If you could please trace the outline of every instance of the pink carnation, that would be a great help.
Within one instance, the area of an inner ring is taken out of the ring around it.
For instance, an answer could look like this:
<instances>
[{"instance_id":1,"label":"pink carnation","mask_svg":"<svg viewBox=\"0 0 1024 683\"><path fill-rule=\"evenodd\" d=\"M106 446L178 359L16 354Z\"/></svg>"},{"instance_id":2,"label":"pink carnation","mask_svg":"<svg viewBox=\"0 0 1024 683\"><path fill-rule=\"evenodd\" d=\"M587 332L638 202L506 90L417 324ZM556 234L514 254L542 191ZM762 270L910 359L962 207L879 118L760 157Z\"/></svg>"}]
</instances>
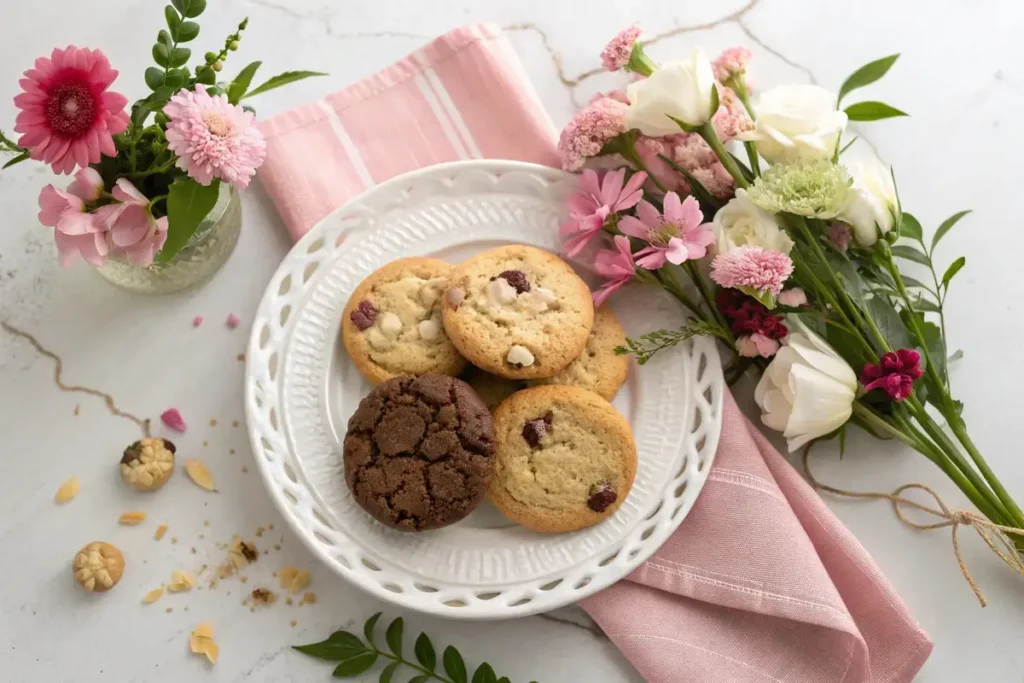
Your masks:
<instances>
[{"instance_id":1,"label":"pink carnation","mask_svg":"<svg viewBox=\"0 0 1024 683\"><path fill-rule=\"evenodd\" d=\"M860 380L866 391L881 389L891 398L897 401L902 401L909 397L912 393L914 381L921 378L923 374L920 364L920 355L916 350L908 349L900 349L895 352L887 352L880 359L878 364L864 364Z\"/></svg>"},{"instance_id":2,"label":"pink carnation","mask_svg":"<svg viewBox=\"0 0 1024 683\"><path fill-rule=\"evenodd\" d=\"M635 43L641 34L640 28L635 24L618 33L605 47L601 53L602 63L608 71L617 71L625 67L628 63Z\"/></svg>"},{"instance_id":3,"label":"pink carnation","mask_svg":"<svg viewBox=\"0 0 1024 683\"><path fill-rule=\"evenodd\" d=\"M603 98L594 101L576 114L564 128L559 138L558 149L564 170L576 171L582 168L587 159L599 155L607 143L626 130L625 121L626 104L611 98Z\"/></svg>"},{"instance_id":4,"label":"pink carnation","mask_svg":"<svg viewBox=\"0 0 1024 683\"><path fill-rule=\"evenodd\" d=\"M793 263L787 255L778 251L771 251L753 246L742 246L714 258L711 267L711 279L722 287L731 288L743 288L760 292L768 292L775 296L779 295L785 282L793 272Z\"/></svg>"},{"instance_id":5,"label":"pink carnation","mask_svg":"<svg viewBox=\"0 0 1024 683\"><path fill-rule=\"evenodd\" d=\"M712 63L716 80L724 82L737 75L743 75L752 56L751 51L741 46L737 46L725 50Z\"/></svg>"},{"instance_id":6,"label":"pink carnation","mask_svg":"<svg viewBox=\"0 0 1024 683\"><path fill-rule=\"evenodd\" d=\"M266 150L266 143L261 132L254 124L254 116L237 105L231 105L225 95L209 96L204 85L197 84L195 92L184 89L178 92L162 110L169 120L166 136L169 149L179 156L177 166L202 185L209 185L215 177L241 188L246 188L257 169L262 165Z\"/></svg>"}]
</instances>

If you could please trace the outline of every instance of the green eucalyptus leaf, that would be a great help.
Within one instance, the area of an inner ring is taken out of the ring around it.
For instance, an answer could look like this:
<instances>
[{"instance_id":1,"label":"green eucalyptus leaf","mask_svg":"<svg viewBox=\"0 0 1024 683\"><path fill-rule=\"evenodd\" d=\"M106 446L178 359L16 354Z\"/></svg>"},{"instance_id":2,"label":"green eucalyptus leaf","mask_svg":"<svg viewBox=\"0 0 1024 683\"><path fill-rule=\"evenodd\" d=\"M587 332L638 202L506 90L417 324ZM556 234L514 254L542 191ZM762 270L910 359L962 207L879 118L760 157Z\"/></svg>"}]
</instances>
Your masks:
<instances>
[{"instance_id":1,"label":"green eucalyptus leaf","mask_svg":"<svg viewBox=\"0 0 1024 683\"><path fill-rule=\"evenodd\" d=\"M941 283L943 288L947 289L950 282L957 273L965 266L966 262L965 257L961 256L952 263L947 269L942 278Z\"/></svg>"},{"instance_id":2,"label":"green eucalyptus leaf","mask_svg":"<svg viewBox=\"0 0 1024 683\"><path fill-rule=\"evenodd\" d=\"M7 161L2 167L2 169L6 169L28 159L29 157L29 152L26 151L19 154Z\"/></svg>"},{"instance_id":3,"label":"green eucalyptus leaf","mask_svg":"<svg viewBox=\"0 0 1024 683\"><path fill-rule=\"evenodd\" d=\"M370 644L374 644L374 628L382 613L379 612L372 615L364 624L364 635Z\"/></svg>"},{"instance_id":4,"label":"green eucalyptus leaf","mask_svg":"<svg viewBox=\"0 0 1024 683\"><path fill-rule=\"evenodd\" d=\"M391 683L394 674L401 664L401 662L395 661L386 666L381 672L379 678L378 683Z\"/></svg>"},{"instance_id":5,"label":"green eucalyptus leaf","mask_svg":"<svg viewBox=\"0 0 1024 683\"><path fill-rule=\"evenodd\" d=\"M398 617L390 623L386 631L386 641L389 648L396 657L401 657L403 645L403 639L404 621L402 617Z\"/></svg>"},{"instance_id":6,"label":"green eucalyptus leaf","mask_svg":"<svg viewBox=\"0 0 1024 683\"><path fill-rule=\"evenodd\" d=\"M458 650L451 646L447 646L443 653L442 660L444 669L448 676L452 679L452 683L468 683L467 678L467 670L463 659Z\"/></svg>"},{"instance_id":7,"label":"green eucalyptus leaf","mask_svg":"<svg viewBox=\"0 0 1024 683\"><path fill-rule=\"evenodd\" d=\"M915 262L926 266L930 265L930 261L927 255L918 249L914 247L906 245L896 245L890 248L893 256Z\"/></svg>"},{"instance_id":8,"label":"green eucalyptus leaf","mask_svg":"<svg viewBox=\"0 0 1024 683\"><path fill-rule=\"evenodd\" d=\"M472 678L472 683L497 683L497 678L491 666L486 662L479 665Z\"/></svg>"},{"instance_id":9,"label":"green eucalyptus leaf","mask_svg":"<svg viewBox=\"0 0 1024 683\"><path fill-rule=\"evenodd\" d=\"M877 81L884 76L899 57L898 53L871 62L859 68L844 81L838 93L838 101L842 100L845 95L854 90L868 85Z\"/></svg>"},{"instance_id":10,"label":"green eucalyptus leaf","mask_svg":"<svg viewBox=\"0 0 1024 683\"><path fill-rule=\"evenodd\" d=\"M426 669L433 672L436 666L436 654L433 646L429 638L426 634L421 632L415 643L414 650L417 661Z\"/></svg>"},{"instance_id":11,"label":"green eucalyptus leaf","mask_svg":"<svg viewBox=\"0 0 1024 683\"><path fill-rule=\"evenodd\" d=\"M227 91L230 104L238 104L247 91L256 72L261 65L261 61L256 61L251 63L241 70L237 76L228 87Z\"/></svg>"},{"instance_id":12,"label":"green eucalyptus leaf","mask_svg":"<svg viewBox=\"0 0 1024 683\"><path fill-rule=\"evenodd\" d=\"M158 43L153 46L152 53L153 60L160 66L166 68L169 66L170 60L169 49L162 43Z\"/></svg>"},{"instance_id":13,"label":"green eucalyptus leaf","mask_svg":"<svg viewBox=\"0 0 1024 683\"><path fill-rule=\"evenodd\" d=\"M158 262L169 262L185 245L194 234L199 225L216 204L219 194L219 181L216 180L207 186L201 185L191 178L178 177L170 186L166 202L169 222L166 242L157 257Z\"/></svg>"},{"instance_id":14,"label":"green eucalyptus leaf","mask_svg":"<svg viewBox=\"0 0 1024 683\"><path fill-rule=\"evenodd\" d=\"M956 225L959 220L971 212L970 210L963 210L952 215L943 222L936 231L932 239L931 247L932 252L941 239Z\"/></svg>"},{"instance_id":15,"label":"green eucalyptus leaf","mask_svg":"<svg viewBox=\"0 0 1024 683\"><path fill-rule=\"evenodd\" d=\"M182 21L180 15L173 6L167 5L165 8L165 19L172 38L177 39L176 33Z\"/></svg>"},{"instance_id":16,"label":"green eucalyptus leaf","mask_svg":"<svg viewBox=\"0 0 1024 683\"><path fill-rule=\"evenodd\" d=\"M348 678L357 676L367 671L375 664L379 654L371 649L360 653L356 653L340 662L333 671L332 676L336 678Z\"/></svg>"},{"instance_id":17,"label":"green eucalyptus leaf","mask_svg":"<svg viewBox=\"0 0 1024 683\"><path fill-rule=\"evenodd\" d=\"M200 28L198 23L190 21L185 21L180 24L174 37L180 43L193 41L199 34Z\"/></svg>"},{"instance_id":18,"label":"green eucalyptus leaf","mask_svg":"<svg viewBox=\"0 0 1024 683\"><path fill-rule=\"evenodd\" d=\"M207 4L206 0L171 0L174 7L186 18L194 18L202 14L205 9Z\"/></svg>"},{"instance_id":19,"label":"green eucalyptus leaf","mask_svg":"<svg viewBox=\"0 0 1024 683\"><path fill-rule=\"evenodd\" d=\"M326 640L316 643L292 647L296 650L306 655L327 661L337 662L348 659L357 654L368 652L373 652L356 636L346 631L339 631L334 633Z\"/></svg>"},{"instance_id":20,"label":"green eucalyptus leaf","mask_svg":"<svg viewBox=\"0 0 1024 683\"><path fill-rule=\"evenodd\" d=\"M311 71L288 71L273 77L256 88L248 92L244 97L248 98L279 87L311 77L320 76L326 76L326 73Z\"/></svg>"},{"instance_id":21,"label":"green eucalyptus leaf","mask_svg":"<svg viewBox=\"0 0 1024 683\"><path fill-rule=\"evenodd\" d=\"M164 85L164 70L156 67L148 67L145 71L145 81L147 85L151 90L155 90Z\"/></svg>"},{"instance_id":22,"label":"green eucalyptus leaf","mask_svg":"<svg viewBox=\"0 0 1024 683\"><path fill-rule=\"evenodd\" d=\"M173 67L181 67L185 65L191 56L191 52L190 48L176 47L172 49L169 55L168 62L168 66Z\"/></svg>"},{"instance_id":23,"label":"green eucalyptus leaf","mask_svg":"<svg viewBox=\"0 0 1024 683\"><path fill-rule=\"evenodd\" d=\"M887 299L876 295L869 300L867 310L882 336L892 349L909 348L913 347L910 334L903 320L892 304Z\"/></svg>"},{"instance_id":24,"label":"green eucalyptus leaf","mask_svg":"<svg viewBox=\"0 0 1024 683\"><path fill-rule=\"evenodd\" d=\"M876 101L863 101L849 106L844 110L850 121L872 121L895 117L908 116L908 114L885 103Z\"/></svg>"},{"instance_id":25,"label":"green eucalyptus leaf","mask_svg":"<svg viewBox=\"0 0 1024 683\"><path fill-rule=\"evenodd\" d=\"M923 238L923 230L918 220L911 213L903 212L900 228L901 235L909 237L920 242Z\"/></svg>"}]
</instances>

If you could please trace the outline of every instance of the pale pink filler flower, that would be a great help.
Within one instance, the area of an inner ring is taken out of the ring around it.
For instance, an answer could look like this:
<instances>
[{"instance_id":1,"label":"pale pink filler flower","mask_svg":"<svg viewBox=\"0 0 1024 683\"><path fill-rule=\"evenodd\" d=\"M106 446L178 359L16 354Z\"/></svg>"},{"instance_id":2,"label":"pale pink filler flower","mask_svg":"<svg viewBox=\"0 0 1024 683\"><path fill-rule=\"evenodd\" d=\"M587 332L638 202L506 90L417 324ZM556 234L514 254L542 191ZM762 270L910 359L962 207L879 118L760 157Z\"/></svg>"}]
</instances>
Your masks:
<instances>
[{"instance_id":1,"label":"pale pink filler flower","mask_svg":"<svg viewBox=\"0 0 1024 683\"><path fill-rule=\"evenodd\" d=\"M112 136L126 130L129 119L124 110L128 100L124 95L106 90L118 75L101 51L70 46L64 50L54 49L49 58L40 56L19 82L24 92L14 98L14 105L21 110L16 119L14 130L22 134L17 144L29 150L31 158L50 164L54 173L70 174L75 167L100 162L101 154L115 157L116 151Z\"/></svg>"},{"instance_id":2,"label":"pale pink filler flower","mask_svg":"<svg viewBox=\"0 0 1024 683\"><path fill-rule=\"evenodd\" d=\"M728 288L745 288L762 292L768 292L775 296L779 295L785 282L793 272L793 264L790 258L782 252L766 250L755 246L742 246L727 252L716 256L711 265L711 279L721 286Z\"/></svg>"},{"instance_id":3,"label":"pale pink filler flower","mask_svg":"<svg viewBox=\"0 0 1024 683\"><path fill-rule=\"evenodd\" d=\"M560 234L569 238L565 246L565 256L574 257L601 231L609 215L632 208L643 196L642 186L648 175L642 172L634 173L625 184L625 168L607 172L601 178L596 171L587 169L580 176L577 192L570 196L567 202L571 218L560 226Z\"/></svg>"},{"instance_id":4,"label":"pale pink filler flower","mask_svg":"<svg viewBox=\"0 0 1024 683\"><path fill-rule=\"evenodd\" d=\"M618 235L613 238L615 250L602 250L595 256L594 269L608 280L592 295L595 307L601 306L610 295L631 281L636 271L636 267L631 250L628 238Z\"/></svg>"},{"instance_id":5,"label":"pale pink filler flower","mask_svg":"<svg viewBox=\"0 0 1024 683\"><path fill-rule=\"evenodd\" d=\"M712 65L716 80L723 83L736 75L743 75L752 57L751 51L741 45L724 50L719 57L712 61Z\"/></svg>"},{"instance_id":6,"label":"pale pink filler flower","mask_svg":"<svg viewBox=\"0 0 1024 683\"><path fill-rule=\"evenodd\" d=\"M231 103L225 94L210 96L203 84L197 84L194 92L184 89L175 94L162 111L169 119L166 135L169 149L179 156L177 166L202 185L210 185L215 177L241 188L247 187L257 168L261 167L266 151L266 142L261 132L254 124L254 115Z\"/></svg>"},{"instance_id":7,"label":"pale pink filler flower","mask_svg":"<svg viewBox=\"0 0 1024 683\"><path fill-rule=\"evenodd\" d=\"M645 241L649 245L635 254L636 264L649 270L659 269L667 263L680 264L690 259L701 259L707 252L707 247L715 241L715 237L707 224L703 224L703 216L697 201L691 196L682 202L676 192L668 192L664 198L664 213L659 212L650 202L640 200L636 209L637 216L623 216L619 222L619 229L625 234Z\"/></svg>"},{"instance_id":8,"label":"pale pink filler flower","mask_svg":"<svg viewBox=\"0 0 1024 683\"><path fill-rule=\"evenodd\" d=\"M599 155L604 146L618 135L626 131L625 120L626 104L616 99L605 97L593 101L575 115L562 131L558 145L558 152L564 169L568 171L578 171L589 158Z\"/></svg>"},{"instance_id":9,"label":"pale pink filler flower","mask_svg":"<svg viewBox=\"0 0 1024 683\"><path fill-rule=\"evenodd\" d=\"M641 34L640 28L635 24L618 33L605 47L601 53L602 62L605 68L610 71L617 71L623 68L628 64L634 44Z\"/></svg>"},{"instance_id":10,"label":"pale pink filler flower","mask_svg":"<svg viewBox=\"0 0 1024 683\"><path fill-rule=\"evenodd\" d=\"M111 195L120 203L105 205L96 210L97 216L106 223L110 230L111 241L116 250L116 254L122 256L130 263L140 266L149 266L167 239L168 221L167 217L155 218L152 214L149 200L125 178L118 178Z\"/></svg>"}]
</instances>

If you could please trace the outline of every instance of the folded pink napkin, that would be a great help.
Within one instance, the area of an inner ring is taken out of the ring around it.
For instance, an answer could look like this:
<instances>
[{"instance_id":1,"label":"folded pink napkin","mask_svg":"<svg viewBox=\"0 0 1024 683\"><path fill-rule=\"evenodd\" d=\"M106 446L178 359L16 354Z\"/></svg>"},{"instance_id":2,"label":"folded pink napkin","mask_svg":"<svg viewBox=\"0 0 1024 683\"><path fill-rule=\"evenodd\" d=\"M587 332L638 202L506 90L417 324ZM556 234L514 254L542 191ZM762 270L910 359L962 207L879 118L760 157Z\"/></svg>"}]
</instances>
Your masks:
<instances>
[{"instance_id":1,"label":"folded pink napkin","mask_svg":"<svg viewBox=\"0 0 1024 683\"><path fill-rule=\"evenodd\" d=\"M913 680L933 646L867 553L800 476L746 419L727 393L719 451L702 494L679 530L653 557L623 581L580 603L650 683L770 681L792 683L902 683ZM507 158L556 165L554 130L540 106L511 47L494 25L475 25L447 33L395 65L320 102L285 113L263 124L269 152L259 175L295 239L347 199L397 174L439 162L471 158Z\"/></svg>"}]
</instances>

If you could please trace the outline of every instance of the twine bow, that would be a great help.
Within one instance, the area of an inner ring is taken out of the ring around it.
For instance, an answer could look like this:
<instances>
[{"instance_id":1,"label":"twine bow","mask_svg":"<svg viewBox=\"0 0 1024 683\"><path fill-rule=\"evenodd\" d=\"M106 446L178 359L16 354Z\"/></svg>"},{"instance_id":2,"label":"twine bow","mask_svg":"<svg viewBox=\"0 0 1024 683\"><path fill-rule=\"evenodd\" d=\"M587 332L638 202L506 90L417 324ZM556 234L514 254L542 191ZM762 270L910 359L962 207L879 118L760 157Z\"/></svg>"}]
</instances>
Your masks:
<instances>
[{"instance_id":1,"label":"twine bow","mask_svg":"<svg viewBox=\"0 0 1024 683\"><path fill-rule=\"evenodd\" d=\"M809 458L813 442L803 450L803 464L808 480L815 489L847 497L865 499L888 500L892 503L895 513L903 523L917 530L932 530L950 527L954 553L960 570L982 607L988 606L987 600L966 566L959 546L958 531L960 526L972 527L986 544L1002 561L1019 575L1024 576L1024 563L1009 535L1024 536L1024 529L996 524L971 510L951 510L934 490L924 484L914 483L902 485L891 494L848 491L823 484L814 477L809 466ZM920 523L907 518L903 506L926 513L940 520L932 523ZM935 508L900 495L911 489L922 491L930 495L935 503Z\"/></svg>"}]
</instances>

